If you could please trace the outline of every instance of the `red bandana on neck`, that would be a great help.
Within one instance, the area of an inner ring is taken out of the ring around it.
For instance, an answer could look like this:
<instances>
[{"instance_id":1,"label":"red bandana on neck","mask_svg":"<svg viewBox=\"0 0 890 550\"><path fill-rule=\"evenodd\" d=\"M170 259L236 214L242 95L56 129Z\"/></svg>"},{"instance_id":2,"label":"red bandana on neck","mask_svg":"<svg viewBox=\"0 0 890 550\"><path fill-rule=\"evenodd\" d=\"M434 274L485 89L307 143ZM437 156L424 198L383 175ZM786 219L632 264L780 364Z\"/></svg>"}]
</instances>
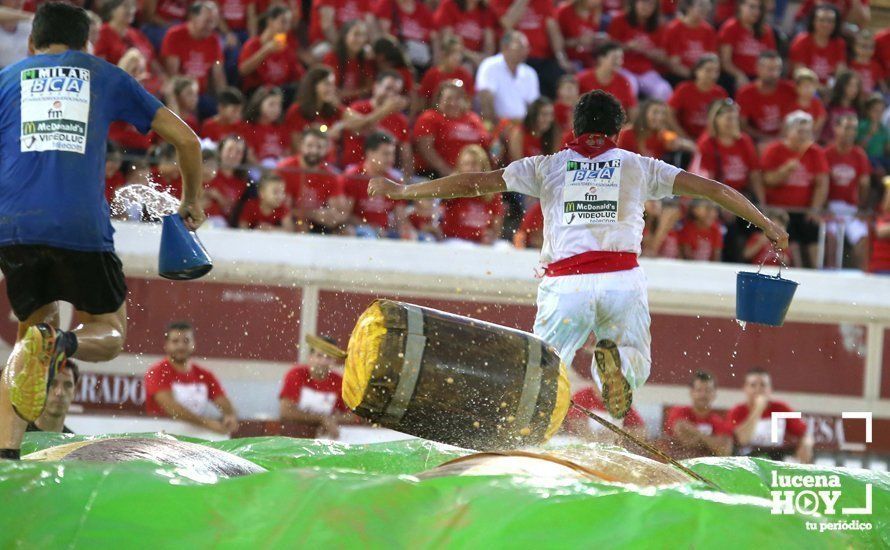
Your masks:
<instances>
[{"instance_id":1,"label":"red bandana on neck","mask_svg":"<svg viewBox=\"0 0 890 550\"><path fill-rule=\"evenodd\" d=\"M588 158L594 158L613 148L617 148L616 143L606 136L599 134L582 134L582 135L567 143L566 147Z\"/></svg>"}]
</instances>

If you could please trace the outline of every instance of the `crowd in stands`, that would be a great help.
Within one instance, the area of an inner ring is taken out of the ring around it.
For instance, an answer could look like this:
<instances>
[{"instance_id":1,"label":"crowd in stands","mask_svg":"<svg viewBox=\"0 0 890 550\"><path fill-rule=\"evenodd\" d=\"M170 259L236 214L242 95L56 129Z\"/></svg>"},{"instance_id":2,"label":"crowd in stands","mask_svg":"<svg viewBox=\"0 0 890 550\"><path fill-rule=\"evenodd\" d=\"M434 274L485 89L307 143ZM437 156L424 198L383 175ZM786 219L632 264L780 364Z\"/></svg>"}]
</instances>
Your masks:
<instances>
[{"instance_id":1,"label":"crowd in stands","mask_svg":"<svg viewBox=\"0 0 890 550\"><path fill-rule=\"evenodd\" d=\"M890 164L890 29L871 31L868 0L806 0L797 7L780 0L561 0L206 0L77 0L95 14L92 52L127 71L193 127L205 144L205 206L214 226L403 239L448 240L540 246L542 215L535 199L513 195L406 203L366 195L367 178L382 175L407 182L454 173L501 167L520 157L556 152L571 136L572 109L580 94L599 88L610 92L622 102L629 118L618 145L718 180L746 194L787 227L793 244L784 257L775 257L763 235L744 222L703 202L671 200L647 205L643 256L822 267L831 247L845 247L844 266L890 273L890 193L884 183ZM106 177L109 202L120 186L148 181L177 195L180 187L172 148L121 123L110 131ZM28 18L0 18L0 67L27 55ZM38 0L0 0L7 9L33 11Z\"/></svg>"}]
</instances>

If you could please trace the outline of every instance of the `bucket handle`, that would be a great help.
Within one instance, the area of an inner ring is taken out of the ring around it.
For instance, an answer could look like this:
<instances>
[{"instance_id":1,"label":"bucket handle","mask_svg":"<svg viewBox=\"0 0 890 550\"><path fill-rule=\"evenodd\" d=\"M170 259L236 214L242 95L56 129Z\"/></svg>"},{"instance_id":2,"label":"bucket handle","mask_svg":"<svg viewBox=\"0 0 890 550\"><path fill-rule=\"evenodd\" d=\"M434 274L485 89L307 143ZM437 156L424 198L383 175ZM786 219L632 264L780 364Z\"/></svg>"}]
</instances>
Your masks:
<instances>
[{"instance_id":1,"label":"bucket handle","mask_svg":"<svg viewBox=\"0 0 890 550\"><path fill-rule=\"evenodd\" d=\"M787 270L787 265L785 265L783 258L775 247L771 246L770 251L771 255L767 255L761 262L758 268L757 274L760 274L766 262L771 256L775 256L779 261L777 278L781 278L782 269L784 266Z\"/></svg>"}]
</instances>

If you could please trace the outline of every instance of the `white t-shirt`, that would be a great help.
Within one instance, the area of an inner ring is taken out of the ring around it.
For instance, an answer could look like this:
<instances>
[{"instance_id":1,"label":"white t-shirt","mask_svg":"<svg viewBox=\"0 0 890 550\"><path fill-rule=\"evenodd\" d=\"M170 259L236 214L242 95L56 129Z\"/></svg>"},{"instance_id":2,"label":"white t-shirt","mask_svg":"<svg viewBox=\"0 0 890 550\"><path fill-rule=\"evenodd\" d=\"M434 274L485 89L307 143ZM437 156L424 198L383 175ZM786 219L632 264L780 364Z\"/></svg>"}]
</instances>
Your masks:
<instances>
[{"instance_id":1,"label":"white t-shirt","mask_svg":"<svg viewBox=\"0 0 890 550\"><path fill-rule=\"evenodd\" d=\"M511 163L505 170L503 176L509 190L540 198L544 220L544 241L541 257L542 262L547 264L589 251L640 252L644 223L644 202L672 196L675 177L682 170L664 162L614 147L592 160L570 149L566 149L551 155L528 157Z\"/></svg>"},{"instance_id":2,"label":"white t-shirt","mask_svg":"<svg viewBox=\"0 0 890 550\"><path fill-rule=\"evenodd\" d=\"M32 27L31 21L20 21L16 23L15 29L12 33L4 28L0 28L0 69L14 64L28 57L28 40Z\"/></svg>"},{"instance_id":3,"label":"white t-shirt","mask_svg":"<svg viewBox=\"0 0 890 550\"><path fill-rule=\"evenodd\" d=\"M519 63L515 76L510 70L502 53L482 60L479 66L476 77L476 91L482 90L489 91L494 97L494 109L498 118L516 120L523 119L526 115L528 105L540 97L538 74L528 65L524 63Z\"/></svg>"}]
</instances>

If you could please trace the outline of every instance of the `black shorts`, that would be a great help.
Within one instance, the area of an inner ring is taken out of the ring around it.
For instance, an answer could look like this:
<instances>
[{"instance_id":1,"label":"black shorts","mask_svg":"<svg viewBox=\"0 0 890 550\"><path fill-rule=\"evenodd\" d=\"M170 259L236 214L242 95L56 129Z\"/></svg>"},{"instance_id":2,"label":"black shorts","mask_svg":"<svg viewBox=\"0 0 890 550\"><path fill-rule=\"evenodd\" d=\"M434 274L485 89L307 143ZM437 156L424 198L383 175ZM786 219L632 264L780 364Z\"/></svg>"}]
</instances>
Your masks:
<instances>
[{"instance_id":1,"label":"black shorts","mask_svg":"<svg viewBox=\"0 0 890 550\"><path fill-rule=\"evenodd\" d=\"M70 302L76 310L96 315L116 312L125 301L127 290L121 262L114 252L84 252L42 245L14 245L0 247L0 268L6 280L8 297L12 308L19 320L25 320L41 307L57 301Z\"/></svg>"},{"instance_id":2,"label":"black shorts","mask_svg":"<svg viewBox=\"0 0 890 550\"><path fill-rule=\"evenodd\" d=\"M787 229L789 236L789 240L804 245L815 244L819 239L819 224L813 222L808 219L805 213L799 212L789 213L789 223Z\"/></svg>"}]
</instances>

